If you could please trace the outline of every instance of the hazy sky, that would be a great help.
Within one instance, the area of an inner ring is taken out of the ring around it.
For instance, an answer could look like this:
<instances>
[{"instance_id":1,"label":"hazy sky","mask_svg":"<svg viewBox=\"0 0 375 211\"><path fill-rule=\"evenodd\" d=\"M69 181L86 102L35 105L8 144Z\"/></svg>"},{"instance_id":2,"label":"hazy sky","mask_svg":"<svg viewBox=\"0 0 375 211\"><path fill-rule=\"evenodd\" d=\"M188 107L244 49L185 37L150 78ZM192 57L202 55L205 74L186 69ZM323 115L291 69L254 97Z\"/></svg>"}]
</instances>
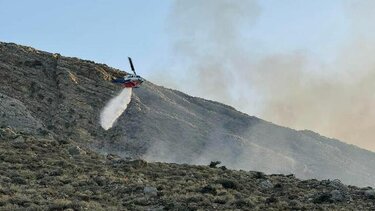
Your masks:
<instances>
[{"instance_id":1,"label":"hazy sky","mask_svg":"<svg viewBox=\"0 0 375 211\"><path fill-rule=\"evenodd\" d=\"M37 0L33 1L11 0L0 0L0 37L1 41L18 43L53 52L59 52L64 55L79 57L105 63L118 68L128 68L126 57L129 55L133 57L140 72L146 75L153 71L153 65L159 65L159 61L167 64L171 46L168 33L170 11L174 1L170 0L157 1L149 0L108 0L83 0L77 1L71 0L59 1ZM313 0L309 1L289 0L263 0L259 2L262 12L255 26L247 31L248 35L259 44L253 47L258 49L259 53L270 52L282 52L303 49L308 49L323 59L330 56L335 47L346 35L347 22L344 17L340 0Z\"/></svg>"},{"instance_id":2,"label":"hazy sky","mask_svg":"<svg viewBox=\"0 0 375 211\"><path fill-rule=\"evenodd\" d=\"M371 55L375 52L375 27L373 23L375 11L375 1L367 0L211 0L105 0L56 1L38 0L31 1L11 0L0 0L0 41L13 42L64 55L89 59L128 71L127 56L132 56L138 73L156 83L181 90L190 94L223 102L251 115L255 115L273 122L298 129L310 129L330 137L335 137L347 142L375 151L374 131L375 127L375 97L372 91L375 83L374 66Z\"/></svg>"}]
</instances>

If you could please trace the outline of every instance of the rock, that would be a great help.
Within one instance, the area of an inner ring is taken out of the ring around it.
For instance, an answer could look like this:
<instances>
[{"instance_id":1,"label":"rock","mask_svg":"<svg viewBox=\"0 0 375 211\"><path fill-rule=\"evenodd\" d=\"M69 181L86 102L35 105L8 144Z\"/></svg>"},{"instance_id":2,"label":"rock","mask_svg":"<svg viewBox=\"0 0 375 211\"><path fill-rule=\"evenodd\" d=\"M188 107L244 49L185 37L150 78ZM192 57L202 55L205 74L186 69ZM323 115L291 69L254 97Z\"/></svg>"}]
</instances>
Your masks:
<instances>
[{"instance_id":1,"label":"rock","mask_svg":"<svg viewBox=\"0 0 375 211\"><path fill-rule=\"evenodd\" d=\"M331 181L329 181L329 186L334 188L338 190L345 191L349 190L348 189L348 187L342 183L339 179L335 179Z\"/></svg>"},{"instance_id":2,"label":"rock","mask_svg":"<svg viewBox=\"0 0 375 211\"><path fill-rule=\"evenodd\" d=\"M16 138L12 140L11 141L12 146L16 148L23 149L29 148L28 147L28 146L25 141L25 138L23 136L19 135L18 134L17 138Z\"/></svg>"},{"instance_id":3,"label":"rock","mask_svg":"<svg viewBox=\"0 0 375 211\"><path fill-rule=\"evenodd\" d=\"M64 192L70 194L68 193L72 193L76 190L75 189L71 184L67 184L63 186L62 189Z\"/></svg>"},{"instance_id":4,"label":"rock","mask_svg":"<svg viewBox=\"0 0 375 211\"><path fill-rule=\"evenodd\" d=\"M114 161L120 161L121 159L121 157L117 155L113 154L109 154L105 157L109 160Z\"/></svg>"},{"instance_id":5,"label":"rock","mask_svg":"<svg viewBox=\"0 0 375 211\"><path fill-rule=\"evenodd\" d=\"M273 188L274 187L271 181L269 180L262 180L264 181L260 182L259 187L264 190Z\"/></svg>"},{"instance_id":6,"label":"rock","mask_svg":"<svg viewBox=\"0 0 375 211\"><path fill-rule=\"evenodd\" d=\"M334 190L330 192L331 196L331 199L334 201L340 201L338 202L344 201L344 197L342 193L338 190Z\"/></svg>"},{"instance_id":7,"label":"rock","mask_svg":"<svg viewBox=\"0 0 375 211\"><path fill-rule=\"evenodd\" d=\"M345 201L348 197L344 193L339 190L332 190L332 191L328 193L328 192L321 193L316 195L313 200L313 203L321 204L322 203L329 203L340 202Z\"/></svg>"},{"instance_id":8,"label":"rock","mask_svg":"<svg viewBox=\"0 0 375 211\"><path fill-rule=\"evenodd\" d=\"M13 140L12 139L12 143L17 144L21 144L25 143L25 138L24 140L23 136L19 136Z\"/></svg>"},{"instance_id":9,"label":"rock","mask_svg":"<svg viewBox=\"0 0 375 211\"><path fill-rule=\"evenodd\" d=\"M4 138L7 139L11 138L13 139L17 137L17 133L11 128L9 127L5 127L7 128L0 128L0 138Z\"/></svg>"},{"instance_id":10,"label":"rock","mask_svg":"<svg viewBox=\"0 0 375 211\"><path fill-rule=\"evenodd\" d=\"M318 204L327 203L331 203L333 202L331 198L332 195L329 193L321 193L319 194L318 194L314 197L312 201L314 201L312 202Z\"/></svg>"},{"instance_id":11,"label":"rock","mask_svg":"<svg viewBox=\"0 0 375 211\"><path fill-rule=\"evenodd\" d=\"M364 195L368 198L371 199L375 199L375 190L371 189L364 191Z\"/></svg>"},{"instance_id":12,"label":"rock","mask_svg":"<svg viewBox=\"0 0 375 211\"><path fill-rule=\"evenodd\" d=\"M150 197L157 196L157 188L149 186L145 186L143 191L146 197Z\"/></svg>"},{"instance_id":13,"label":"rock","mask_svg":"<svg viewBox=\"0 0 375 211\"><path fill-rule=\"evenodd\" d=\"M143 160L134 160L128 163L133 167L133 168L138 169L147 167L148 164L147 161Z\"/></svg>"},{"instance_id":14,"label":"rock","mask_svg":"<svg viewBox=\"0 0 375 211\"><path fill-rule=\"evenodd\" d=\"M87 153L79 147L77 146L73 146L68 148L68 153L73 156L80 155L84 155Z\"/></svg>"},{"instance_id":15,"label":"rock","mask_svg":"<svg viewBox=\"0 0 375 211\"><path fill-rule=\"evenodd\" d=\"M139 177L136 181L137 184L142 185L143 184L143 180L140 178Z\"/></svg>"},{"instance_id":16,"label":"rock","mask_svg":"<svg viewBox=\"0 0 375 211\"><path fill-rule=\"evenodd\" d=\"M32 116L31 113L24 104L20 101L16 99L10 97L4 94L0 93L1 98L0 103L0 127L6 127L11 128L16 131L29 134L34 134L38 133L38 129L43 127L41 122L37 119Z\"/></svg>"},{"instance_id":17,"label":"rock","mask_svg":"<svg viewBox=\"0 0 375 211\"><path fill-rule=\"evenodd\" d=\"M93 180L98 184L96 185L103 186L107 184L107 179L106 181L105 177L101 176L96 176L98 177L94 177Z\"/></svg>"}]
</instances>

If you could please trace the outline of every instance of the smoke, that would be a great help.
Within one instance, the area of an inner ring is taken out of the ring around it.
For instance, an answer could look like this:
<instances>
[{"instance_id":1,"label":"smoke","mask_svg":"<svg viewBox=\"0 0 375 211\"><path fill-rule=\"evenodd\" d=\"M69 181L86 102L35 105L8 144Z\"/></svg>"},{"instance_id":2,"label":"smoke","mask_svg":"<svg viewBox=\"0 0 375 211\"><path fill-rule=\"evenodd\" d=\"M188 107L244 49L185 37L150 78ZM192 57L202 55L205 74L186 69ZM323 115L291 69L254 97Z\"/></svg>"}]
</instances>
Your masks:
<instances>
[{"instance_id":1,"label":"smoke","mask_svg":"<svg viewBox=\"0 0 375 211\"><path fill-rule=\"evenodd\" d=\"M326 136L334 137L353 144L375 151L375 142L373 142L375 123L375 95L373 91L375 87L375 63L372 57L375 53L375 32L372 21L375 17L372 9L375 5L374 1L345 1L341 2L345 8L348 32L341 44L337 46L330 61L323 61L307 50L271 54L262 51L262 44L251 38L251 30L257 22L262 13L262 9L256 0L196 0L188 1L176 0L172 9L168 30L172 41L174 62L181 65L169 67L178 69L182 73L176 76L154 78L160 83L170 85L194 95L219 101L233 106L249 114L257 116L276 123L298 129L308 129L316 131ZM174 84L167 83L172 80Z\"/></svg>"},{"instance_id":2,"label":"smoke","mask_svg":"<svg viewBox=\"0 0 375 211\"><path fill-rule=\"evenodd\" d=\"M110 100L103 109L100 115L100 122L102 127L106 130L110 129L113 125L119 116L126 110L127 106L131 100L132 90L131 88L124 88L120 93L120 94Z\"/></svg>"}]
</instances>

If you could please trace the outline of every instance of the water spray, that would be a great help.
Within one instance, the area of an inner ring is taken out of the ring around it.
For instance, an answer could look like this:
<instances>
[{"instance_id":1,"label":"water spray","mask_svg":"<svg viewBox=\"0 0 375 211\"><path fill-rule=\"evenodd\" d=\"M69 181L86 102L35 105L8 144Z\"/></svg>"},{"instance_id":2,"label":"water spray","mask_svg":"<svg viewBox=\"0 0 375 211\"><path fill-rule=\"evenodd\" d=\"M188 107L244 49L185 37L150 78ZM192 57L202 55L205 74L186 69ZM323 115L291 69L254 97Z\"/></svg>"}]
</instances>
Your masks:
<instances>
[{"instance_id":1,"label":"water spray","mask_svg":"<svg viewBox=\"0 0 375 211\"><path fill-rule=\"evenodd\" d=\"M103 109L100 115L100 123L102 127L106 130L110 129L116 121L118 118L126 109L131 100L132 90L132 88L124 88L120 93L120 94L110 100Z\"/></svg>"}]
</instances>

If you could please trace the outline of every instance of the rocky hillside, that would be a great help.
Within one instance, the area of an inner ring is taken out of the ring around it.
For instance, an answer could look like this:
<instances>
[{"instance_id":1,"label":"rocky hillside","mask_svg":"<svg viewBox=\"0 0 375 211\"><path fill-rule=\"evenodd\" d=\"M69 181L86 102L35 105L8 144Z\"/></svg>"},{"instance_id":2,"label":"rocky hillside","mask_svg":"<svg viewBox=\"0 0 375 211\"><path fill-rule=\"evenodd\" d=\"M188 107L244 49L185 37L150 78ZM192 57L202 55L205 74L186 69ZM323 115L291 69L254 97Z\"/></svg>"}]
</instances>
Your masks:
<instances>
[{"instance_id":1,"label":"rocky hillside","mask_svg":"<svg viewBox=\"0 0 375 211\"><path fill-rule=\"evenodd\" d=\"M265 175L259 172L233 171L213 163L209 166L195 166L178 164L156 163L148 163L141 160L125 161L114 155L103 156L86 148L78 146L72 141L54 139L47 131L16 130L9 127L2 127L0 131L0 210L199 210L224 210L228 209L253 210L372 210L375 206L375 191L371 188L361 188L343 185L339 180L300 180L291 175ZM22 112L22 107L15 103L16 110ZM25 119L20 119L20 123Z\"/></svg>"},{"instance_id":2,"label":"rocky hillside","mask_svg":"<svg viewBox=\"0 0 375 211\"><path fill-rule=\"evenodd\" d=\"M125 158L141 158L151 161L160 161L195 164L206 164L214 160L220 160L227 168L261 171L271 173L295 174L298 178L339 179L345 183L363 186L375 186L375 154L351 145L323 137L310 131L297 131L276 125L239 112L226 105L189 96L180 92L168 89L146 82L138 89L134 90L131 103L113 128L107 131L103 130L99 124L100 111L111 98L119 93L121 88L110 82L111 77L124 75L125 73L102 64L63 56L9 43L0 43L0 127L11 128L21 133L47 136L59 142L67 142L91 149L102 154L115 154Z\"/></svg>"}]
</instances>

